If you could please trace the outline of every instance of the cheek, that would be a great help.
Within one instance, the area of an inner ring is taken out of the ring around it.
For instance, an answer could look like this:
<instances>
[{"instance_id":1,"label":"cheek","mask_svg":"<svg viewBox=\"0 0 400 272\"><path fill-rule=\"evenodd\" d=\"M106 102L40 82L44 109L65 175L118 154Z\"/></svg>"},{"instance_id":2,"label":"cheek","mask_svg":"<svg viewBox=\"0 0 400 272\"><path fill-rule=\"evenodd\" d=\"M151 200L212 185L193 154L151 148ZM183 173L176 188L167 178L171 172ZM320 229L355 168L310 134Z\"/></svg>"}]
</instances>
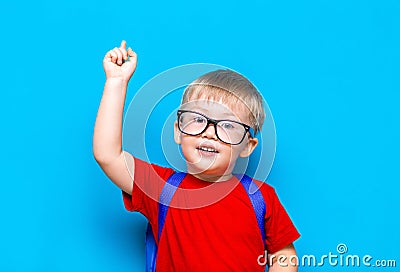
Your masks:
<instances>
[{"instance_id":1,"label":"cheek","mask_svg":"<svg viewBox=\"0 0 400 272\"><path fill-rule=\"evenodd\" d=\"M181 145L181 149L183 153L186 158L192 154L195 150L194 150L195 148L193 142L194 141L185 135L181 135L179 138L179 144Z\"/></svg>"},{"instance_id":2,"label":"cheek","mask_svg":"<svg viewBox=\"0 0 400 272\"><path fill-rule=\"evenodd\" d=\"M242 142L241 144L235 147L233 153L235 157L239 157L241 153L247 149L247 142Z\"/></svg>"},{"instance_id":3,"label":"cheek","mask_svg":"<svg viewBox=\"0 0 400 272\"><path fill-rule=\"evenodd\" d=\"M232 146L233 147L229 147L225 148L224 149L221 153L221 158L227 163L235 163L237 159L238 158L240 153L240 149Z\"/></svg>"}]
</instances>

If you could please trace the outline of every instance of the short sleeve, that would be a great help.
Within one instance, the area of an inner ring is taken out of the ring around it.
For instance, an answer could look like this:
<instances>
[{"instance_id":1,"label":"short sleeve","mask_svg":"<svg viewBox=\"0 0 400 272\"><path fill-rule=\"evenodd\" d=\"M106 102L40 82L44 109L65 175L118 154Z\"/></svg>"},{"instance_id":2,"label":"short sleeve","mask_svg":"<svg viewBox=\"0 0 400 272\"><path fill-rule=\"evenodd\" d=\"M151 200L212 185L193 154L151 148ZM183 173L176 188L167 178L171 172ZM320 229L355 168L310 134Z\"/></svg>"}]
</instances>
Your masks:
<instances>
[{"instance_id":1,"label":"short sleeve","mask_svg":"<svg viewBox=\"0 0 400 272\"><path fill-rule=\"evenodd\" d=\"M266 231L266 240L267 252L272 253L277 252L293 242L300 237L300 235L293 223L288 214L281 203L276 193L274 188L264 183L267 189L263 193L266 203L265 229Z\"/></svg>"},{"instance_id":2,"label":"short sleeve","mask_svg":"<svg viewBox=\"0 0 400 272\"><path fill-rule=\"evenodd\" d=\"M131 195L123 191L122 191L124 207L129 211L136 211L141 213L146 216L150 220L156 212L160 191L164 184L166 179L174 172L172 168L167 168L152 164L150 164L137 158L134 158L135 167L134 182Z\"/></svg>"}]
</instances>

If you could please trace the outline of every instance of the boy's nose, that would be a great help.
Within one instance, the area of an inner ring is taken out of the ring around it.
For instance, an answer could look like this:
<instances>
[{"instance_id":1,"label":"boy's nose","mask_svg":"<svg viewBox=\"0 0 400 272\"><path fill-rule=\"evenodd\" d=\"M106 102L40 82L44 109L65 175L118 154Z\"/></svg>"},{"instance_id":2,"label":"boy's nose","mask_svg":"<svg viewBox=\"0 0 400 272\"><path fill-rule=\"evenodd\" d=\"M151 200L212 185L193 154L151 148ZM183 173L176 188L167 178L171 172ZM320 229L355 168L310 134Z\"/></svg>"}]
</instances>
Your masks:
<instances>
[{"instance_id":1,"label":"boy's nose","mask_svg":"<svg viewBox=\"0 0 400 272\"><path fill-rule=\"evenodd\" d=\"M209 124L205 131L203 132L201 136L204 137L211 139L218 140L217 136L215 132L215 125L213 124Z\"/></svg>"}]
</instances>

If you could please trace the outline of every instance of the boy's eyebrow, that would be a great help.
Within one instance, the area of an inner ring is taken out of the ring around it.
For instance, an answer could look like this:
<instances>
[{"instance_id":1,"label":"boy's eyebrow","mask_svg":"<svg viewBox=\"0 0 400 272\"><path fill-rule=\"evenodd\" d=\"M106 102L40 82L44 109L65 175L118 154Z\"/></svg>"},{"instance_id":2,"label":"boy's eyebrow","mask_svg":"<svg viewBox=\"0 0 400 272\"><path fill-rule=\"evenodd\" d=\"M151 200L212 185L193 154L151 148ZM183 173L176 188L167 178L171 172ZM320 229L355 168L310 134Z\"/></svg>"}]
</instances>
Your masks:
<instances>
[{"instance_id":1,"label":"boy's eyebrow","mask_svg":"<svg viewBox=\"0 0 400 272\"><path fill-rule=\"evenodd\" d=\"M200 111L200 113L207 115L207 117L211 118L209 115L213 113L214 113L213 109L211 106L211 111L209 107L204 107L201 105L195 105L195 107L189 107L184 109L189 109L196 111ZM240 119L230 111L223 109L220 113L224 115L224 116L220 118L233 118L240 121Z\"/></svg>"}]
</instances>

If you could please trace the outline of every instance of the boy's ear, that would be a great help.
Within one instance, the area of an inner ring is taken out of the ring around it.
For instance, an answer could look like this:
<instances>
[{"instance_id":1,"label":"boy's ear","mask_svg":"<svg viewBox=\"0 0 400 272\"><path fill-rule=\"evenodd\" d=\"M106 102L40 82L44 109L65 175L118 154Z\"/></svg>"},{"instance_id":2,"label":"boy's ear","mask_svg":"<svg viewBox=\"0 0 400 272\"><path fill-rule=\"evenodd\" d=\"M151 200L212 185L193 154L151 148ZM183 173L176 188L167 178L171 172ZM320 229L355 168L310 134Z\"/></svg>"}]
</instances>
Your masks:
<instances>
[{"instance_id":1,"label":"boy's ear","mask_svg":"<svg viewBox=\"0 0 400 272\"><path fill-rule=\"evenodd\" d=\"M178 128L178 123L176 120L174 123L174 139L177 144L181 144L181 133Z\"/></svg>"},{"instance_id":2,"label":"boy's ear","mask_svg":"<svg viewBox=\"0 0 400 272\"><path fill-rule=\"evenodd\" d=\"M256 138L249 138L249 140L247 144L244 148L240 153L239 156L244 158L244 157L249 157L254 150L258 143L258 139Z\"/></svg>"}]
</instances>

